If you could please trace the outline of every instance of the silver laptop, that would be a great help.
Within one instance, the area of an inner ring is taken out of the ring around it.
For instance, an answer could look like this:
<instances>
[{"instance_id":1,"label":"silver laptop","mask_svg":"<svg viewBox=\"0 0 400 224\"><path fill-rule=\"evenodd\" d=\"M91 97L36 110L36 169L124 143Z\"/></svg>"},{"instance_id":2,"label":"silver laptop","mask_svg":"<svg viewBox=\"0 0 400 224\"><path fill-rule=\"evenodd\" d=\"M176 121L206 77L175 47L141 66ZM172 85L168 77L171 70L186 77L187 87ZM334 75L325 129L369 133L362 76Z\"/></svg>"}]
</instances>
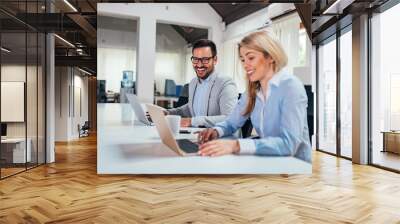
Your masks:
<instances>
[{"instance_id":1,"label":"silver laptop","mask_svg":"<svg viewBox=\"0 0 400 224\"><path fill-rule=\"evenodd\" d=\"M146 104L147 109L150 114L151 118L155 124L156 127L162 141L162 142L179 155L184 156L197 155L198 149L198 145L188 139L175 139L174 135L169 126L166 119L162 108L156 105Z\"/></svg>"},{"instance_id":2,"label":"silver laptop","mask_svg":"<svg viewBox=\"0 0 400 224\"><path fill-rule=\"evenodd\" d=\"M136 116L139 121L146 125L152 125L152 123L146 115L145 111L144 111L138 98L133 94L126 94L128 100L131 106L134 111Z\"/></svg>"}]
</instances>

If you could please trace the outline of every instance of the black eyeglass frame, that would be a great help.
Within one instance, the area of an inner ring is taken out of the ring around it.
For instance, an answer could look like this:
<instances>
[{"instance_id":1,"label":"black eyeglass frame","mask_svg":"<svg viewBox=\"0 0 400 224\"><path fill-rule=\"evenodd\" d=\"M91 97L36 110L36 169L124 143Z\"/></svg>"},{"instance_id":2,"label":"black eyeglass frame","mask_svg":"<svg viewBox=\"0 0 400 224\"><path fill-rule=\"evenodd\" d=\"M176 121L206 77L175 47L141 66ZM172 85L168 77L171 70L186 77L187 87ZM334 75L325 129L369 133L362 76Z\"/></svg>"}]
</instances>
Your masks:
<instances>
[{"instance_id":1,"label":"black eyeglass frame","mask_svg":"<svg viewBox=\"0 0 400 224\"><path fill-rule=\"evenodd\" d=\"M202 64L207 64L211 61L209 60L215 58L215 56L208 57L198 58L193 56L190 58L192 63L194 64L198 64L201 61Z\"/></svg>"}]
</instances>

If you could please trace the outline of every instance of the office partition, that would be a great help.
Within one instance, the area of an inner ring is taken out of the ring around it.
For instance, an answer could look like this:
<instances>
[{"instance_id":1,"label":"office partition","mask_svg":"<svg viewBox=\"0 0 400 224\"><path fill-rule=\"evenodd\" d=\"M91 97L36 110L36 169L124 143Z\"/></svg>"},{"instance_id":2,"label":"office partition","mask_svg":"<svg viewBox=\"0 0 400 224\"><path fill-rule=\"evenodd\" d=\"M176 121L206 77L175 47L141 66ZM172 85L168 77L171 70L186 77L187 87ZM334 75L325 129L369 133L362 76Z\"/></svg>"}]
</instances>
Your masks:
<instances>
[{"instance_id":1,"label":"office partition","mask_svg":"<svg viewBox=\"0 0 400 224\"><path fill-rule=\"evenodd\" d=\"M400 148L397 138L400 132L400 102L398 98L400 91L400 65L398 61L398 53L400 50L400 46L399 42L400 34L396 28L400 19L400 4L392 4L392 6L382 5L382 8L373 13L370 19L371 50L370 51L371 64L370 79L370 96L369 100L370 108L369 112L370 120L370 137L369 141L370 143L369 162L374 165L399 172L400 170L400 153L396 150L392 150L389 148Z\"/></svg>"},{"instance_id":2,"label":"office partition","mask_svg":"<svg viewBox=\"0 0 400 224\"><path fill-rule=\"evenodd\" d=\"M0 65L0 87L1 91L0 119L2 126L7 128L3 131L0 147L0 177L1 179L18 173L45 163L45 116L45 94L46 90L45 77L45 61L46 57L45 48L46 42L44 33L10 14L0 11L0 44L1 48ZM20 16L24 16L28 13L37 13L44 12L43 6L45 1L21 1L18 3ZM10 3L1 1L0 7L5 6ZM2 21L10 21L6 23Z\"/></svg>"}]
</instances>

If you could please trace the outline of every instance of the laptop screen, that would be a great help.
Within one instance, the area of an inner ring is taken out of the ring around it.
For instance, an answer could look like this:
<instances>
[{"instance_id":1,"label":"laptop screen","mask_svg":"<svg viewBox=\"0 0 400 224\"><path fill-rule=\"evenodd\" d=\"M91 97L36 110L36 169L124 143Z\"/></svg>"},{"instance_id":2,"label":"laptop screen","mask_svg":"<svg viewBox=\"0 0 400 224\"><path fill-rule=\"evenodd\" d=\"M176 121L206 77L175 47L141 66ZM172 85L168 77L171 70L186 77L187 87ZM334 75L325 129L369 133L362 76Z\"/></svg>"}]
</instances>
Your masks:
<instances>
[{"instance_id":1,"label":"laptop screen","mask_svg":"<svg viewBox=\"0 0 400 224\"><path fill-rule=\"evenodd\" d=\"M7 136L7 124L5 123L1 123L1 136Z\"/></svg>"}]
</instances>

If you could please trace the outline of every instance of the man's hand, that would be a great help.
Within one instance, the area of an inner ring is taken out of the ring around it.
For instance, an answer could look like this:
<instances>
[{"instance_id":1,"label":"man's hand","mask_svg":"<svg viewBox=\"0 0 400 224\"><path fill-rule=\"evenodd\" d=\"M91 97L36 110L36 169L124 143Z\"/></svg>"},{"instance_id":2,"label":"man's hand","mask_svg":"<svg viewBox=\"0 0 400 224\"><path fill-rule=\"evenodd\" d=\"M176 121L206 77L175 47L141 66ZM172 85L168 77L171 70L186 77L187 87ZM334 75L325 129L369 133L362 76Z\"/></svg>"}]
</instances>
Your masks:
<instances>
[{"instance_id":1,"label":"man's hand","mask_svg":"<svg viewBox=\"0 0 400 224\"><path fill-rule=\"evenodd\" d=\"M208 128L204 130L200 132L199 131L198 138L198 143L201 144L205 143L205 142L213 140L218 138L219 136L218 132L214 129L212 128Z\"/></svg>"},{"instance_id":2,"label":"man's hand","mask_svg":"<svg viewBox=\"0 0 400 224\"><path fill-rule=\"evenodd\" d=\"M211 157L224 155L229 154L238 153L240 150L240 148L238 140L213 140L200 145L199 149L198 154L202 156L211 156Z\"/></svg>"},{"instance_id":3,"label":"man's hand","mask_svg":"<svg viewBox=\"0 0 400 224\"><path fill-rule=\"evenodd\" d=\"M191 119L192 118L181 118L181 127L191 127L192 126Z\"/></svg>"}]
</instances>

